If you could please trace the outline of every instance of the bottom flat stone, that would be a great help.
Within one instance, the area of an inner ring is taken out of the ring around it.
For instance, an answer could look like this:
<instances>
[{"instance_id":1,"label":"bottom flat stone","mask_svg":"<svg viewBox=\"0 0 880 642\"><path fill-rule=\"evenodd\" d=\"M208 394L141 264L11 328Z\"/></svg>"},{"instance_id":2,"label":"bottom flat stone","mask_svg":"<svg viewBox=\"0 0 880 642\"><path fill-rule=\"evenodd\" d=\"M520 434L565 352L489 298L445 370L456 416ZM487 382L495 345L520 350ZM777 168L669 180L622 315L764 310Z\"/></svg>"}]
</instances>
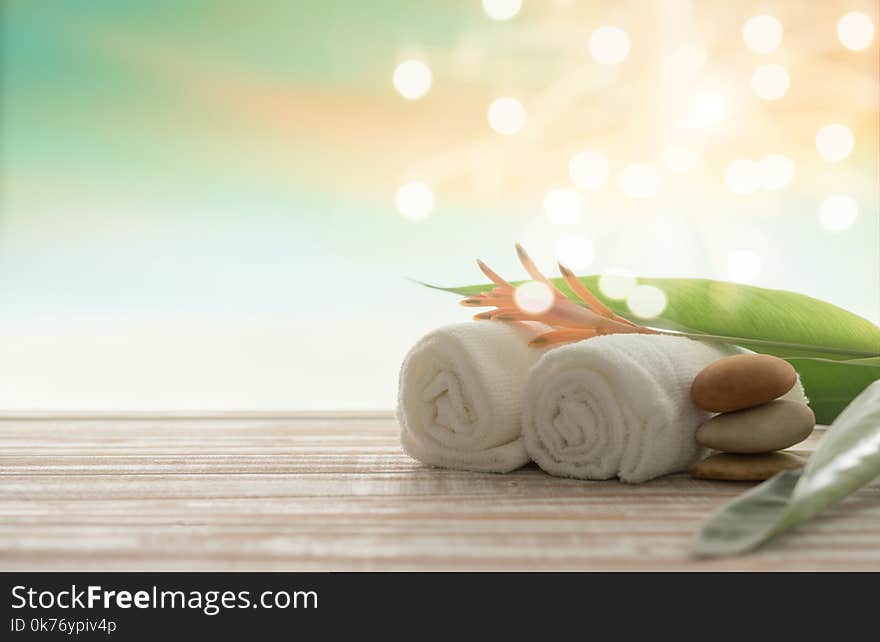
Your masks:
<instances>
[{"instance_id":1,"label":"bottom flat stone","mask_svg":"<svg viewBox=\"0 0 880 642\"><path fill-rule=\"evenodd\" d=\"M691 476L698 479L705 479L739 481L760 481L768 479L781 471L800 468L806 464L805 460L790 453L778 452L751 454L716 453L691 466L688 471Z\"/></svg>"}]
</instances>

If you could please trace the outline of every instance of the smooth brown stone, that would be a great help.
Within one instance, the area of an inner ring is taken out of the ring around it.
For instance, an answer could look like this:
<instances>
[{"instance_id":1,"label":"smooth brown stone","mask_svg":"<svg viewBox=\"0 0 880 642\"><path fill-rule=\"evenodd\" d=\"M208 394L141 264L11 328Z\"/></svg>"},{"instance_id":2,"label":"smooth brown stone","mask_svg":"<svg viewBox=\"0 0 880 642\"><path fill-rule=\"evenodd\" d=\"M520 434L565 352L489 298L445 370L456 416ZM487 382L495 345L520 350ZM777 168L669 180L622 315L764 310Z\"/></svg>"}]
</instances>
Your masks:
<instances>
[{"instance_id":1,"label":"smooth brown stone","mask_svg":"<svg viewBox=\"0 0 880 642\"><path fill-rule=\"evenodd\" d=\"M760 454L745 454L717 453L691 466L688 470L690 476L699 479L725 480L736 481L763 481L782 471L801 468L805 465L806 461L790 453L773 452Z\"/></svg>"},{"instance_id":2,"label":"smooth brown stone","mask_svg":"<svg viewBox=\"0 0 880 642\"><path fill-rule=\"evenodd\" d=\"M691 397L694 403L701 408L713 412L727 412L748 408L772 401L788 392L795 384L797 380L796 370L787 362L772 355L737 355L721 359L707 366L695 377L691 389Z\"/></svg>"},{"instance_id":3,"label":"smooth brown stone","mask_svg":"<svg viewBox=\"0 0 880 642\"><path fill-rule=\"evenodd\" d=\"M764 453L785 449L802 441L810 435L815 425L815 417L812 411L806 404L788 399L778 399L756 407L716 415L699 427L696 433L697 442L708 448L731 453Z\"/></svg>"}]
</instances>

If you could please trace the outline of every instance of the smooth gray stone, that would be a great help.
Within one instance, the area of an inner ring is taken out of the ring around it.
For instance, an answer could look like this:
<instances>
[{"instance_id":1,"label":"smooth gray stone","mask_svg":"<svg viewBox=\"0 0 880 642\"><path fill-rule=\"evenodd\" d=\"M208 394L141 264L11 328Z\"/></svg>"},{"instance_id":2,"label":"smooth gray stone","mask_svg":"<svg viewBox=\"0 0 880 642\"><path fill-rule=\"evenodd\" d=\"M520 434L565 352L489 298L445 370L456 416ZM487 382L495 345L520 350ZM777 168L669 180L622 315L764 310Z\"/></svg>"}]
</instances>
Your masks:
<instances>
[{"instance_id":1,"label":"smooth gray stone","mask_svg":"<svg viewBox=\"0 0 880 642\"><path fill-rule=\"evenodd\" d=\"M780 399L751 408L717 415L698 428L696 435L697 442L706 447L721 451L735 453L761 453L784 449L803 441L812 431L815 424L814 414L808 406L800 402L784 399Z\"/></svg>"}]
</instances>

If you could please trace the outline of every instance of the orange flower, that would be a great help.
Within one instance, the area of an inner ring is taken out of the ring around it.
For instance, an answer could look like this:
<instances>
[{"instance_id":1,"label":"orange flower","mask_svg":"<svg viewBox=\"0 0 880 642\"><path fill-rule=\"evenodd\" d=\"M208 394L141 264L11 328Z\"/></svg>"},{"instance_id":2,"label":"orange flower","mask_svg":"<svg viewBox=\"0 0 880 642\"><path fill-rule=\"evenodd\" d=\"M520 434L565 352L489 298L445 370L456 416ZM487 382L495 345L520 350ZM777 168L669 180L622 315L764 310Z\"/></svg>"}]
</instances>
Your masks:
<instances>
[{"instance_id":1,"label":"orange flower","mask_svg":"<svg viewBox=\"0 0 880 642\"><path fill-rule=\"evenodd\" d=\"M474 315L476 320L515 321L524 320L541 322L555 329L537 336L529 344L535 346L544 346L580 340L604 334L625 333L656 333L656 331L633 323L616 314L604 304L576 277L572 271L560 263L558 267L565 281L583 305L567 297L540 272L522 246L517 243L516 248L519 259L526 271L533 280L547 286L552 294L552 301L549 307L541 312L533 312L523 309L516 304L515 297L516 288L497 274L482 261L477 261L479 268L497 286L490 290L471 296L461 301L462 305L470 307L494 307L494 309Z\"/></svg>"}]
</instances>

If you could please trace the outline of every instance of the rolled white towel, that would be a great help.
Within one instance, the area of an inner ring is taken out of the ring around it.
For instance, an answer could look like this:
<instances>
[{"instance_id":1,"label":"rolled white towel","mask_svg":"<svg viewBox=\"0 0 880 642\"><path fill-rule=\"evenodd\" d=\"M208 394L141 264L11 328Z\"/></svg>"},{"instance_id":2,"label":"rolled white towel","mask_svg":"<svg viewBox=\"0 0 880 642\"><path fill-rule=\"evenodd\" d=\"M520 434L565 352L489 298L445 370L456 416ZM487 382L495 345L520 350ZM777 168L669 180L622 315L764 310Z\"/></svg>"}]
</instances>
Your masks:
<instances>
[{"instance_id":1,"label":"rolled white towel","mask_svg":"<svg viewBox=\"0 0 880 642\"><path fill-rule=\"evenodd\" d=\"M441 328L426 335L410 350L402 365L399 384L398 411L403 449L412 457L433 466L483 472L507 472L520 467L529 461L521 436L521 402L528 371L546 351L528 346L530 339L549 328L538 323L509 323L482 321L462 323Z\"/></svg>"},{"instance_id":2,"label":"rolled white towel","mask_svg":"<svg viewBox=\"0 0 880 642\"><path fill-rule=\"evenodd\" d=\"M550 350L532 370L526 388L524 403L523 432L528 453L541 468L553 475L586 479L604 479L619 477L622 481L636 483L683 470L706 452L695 440L696 429L713 414L696 407L690 399L690 388L696 374L709 364L721 358L745 351L729 346L702 342L680 337L639 334L616 334L594 338ZM793 390L784 396L806 402L799 381Z\"/></svg>"}]
</instances>

